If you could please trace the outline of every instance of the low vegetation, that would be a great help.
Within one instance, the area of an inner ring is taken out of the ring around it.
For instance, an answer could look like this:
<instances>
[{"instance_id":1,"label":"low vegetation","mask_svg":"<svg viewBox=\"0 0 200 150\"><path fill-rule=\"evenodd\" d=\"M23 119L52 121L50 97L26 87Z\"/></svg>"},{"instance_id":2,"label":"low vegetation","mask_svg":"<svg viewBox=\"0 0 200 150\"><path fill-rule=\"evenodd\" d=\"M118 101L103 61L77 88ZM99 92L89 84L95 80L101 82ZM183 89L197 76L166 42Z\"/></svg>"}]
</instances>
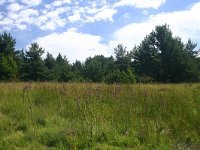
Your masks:
<instances>
[{"instance_id":1,"label":"low vegetation","mask_svg":"<svg viewBox=\"0 0 200 150\"><path fill-rule=\"evenodd\" d=\"M89 84L67 83L63 84L53 83L0 83L0 150L17 149L92 149L101 150L109 149L114 150L135 149L139 150L150 149L166 150L171 149L179 150L188 149L200 149L200 84L179 84L175 85L169 84L149 84L123 85Z\"/></svg>"}]
</instances>

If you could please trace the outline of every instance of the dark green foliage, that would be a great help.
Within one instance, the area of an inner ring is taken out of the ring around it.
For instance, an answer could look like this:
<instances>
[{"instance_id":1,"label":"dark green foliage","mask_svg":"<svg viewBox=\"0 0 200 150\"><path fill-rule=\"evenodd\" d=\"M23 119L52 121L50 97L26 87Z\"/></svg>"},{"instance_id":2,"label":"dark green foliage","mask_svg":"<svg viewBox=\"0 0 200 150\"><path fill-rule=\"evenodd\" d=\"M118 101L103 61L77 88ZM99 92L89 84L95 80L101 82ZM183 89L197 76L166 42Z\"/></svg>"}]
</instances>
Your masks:
<instances>
[{"instance_id":1,"label":"dark green foliage","mask_svg":"<svg viewBox=\"0 0 200 150\"><path fill-rule=\"evenodd\" d=\"M199 50L196 49L197 45L189 39L187 43L183 43L180 37L174 37L168 25L164 25L158 26L148 35L144 39L139 46L135 46L132 50L128 50L120 43L114 50L115 57L112 56L108 57L104 57L103 55L99 55L87 58L84 62L77 61L71 64L69 62L65 56L64 57L60 54L55 58L48 52L44 59L44 49L40 47L37 43L32 43L28 49L29 50L15 50L15 39L13 39L9 33L3 33L0 37L0 80L8 81L13 80L36 81L48 81L71 82L96 82L119 83L130 83L141 82L145 83L150 82L174 83L181 82L196 82L200 81L200 65Z\"/></svg>"},{"instance_id":2,"label":"dark green foliage","mask_svg":"<svg viewBox=\"0 0 200 150\"><path fill-rule=\"evenodd\" d=\"M84 67L82 63L81 62L76 60L75 63L72 64L71 70L72 74L71 81L76 82L83 82L85 80L84 77L84 72L83 67Z\"/></svg>"},{"instance_id":3,"label":"dark green foliage","mask_svg":"<svg viewBox=\"0 0 200 150\"><path fill-rule=\"evenodd\" d=\"M147 76L152 77L154 81L165 82L177 82L194 81L198 81L199 77L199 73L198 66L196 60L197 52L193 51L197 44L194 44L189 40L185 46L180 37L173 37L168 25L156 26L155 32L154 30L147 36L145 38L140 45L133 50L134 54L134 65L139 76Z\"/></svg>"},{"instance_id":4,"label":"dark green foliage","mask_svg":"<svg viewBox=\"0 0 200 150\"><path fill-rule=\"evenodd\" d=\"M126 72L130 66L131 64L131 57L128 56L130 56L126 49L126 47L125 47L121 44L119 44L114 50L116 57L116 59L115 64L117 68L121 71L125 71Z\"/></svg>"},{"instance_id":5,"label":"dark green foliage","mask_svg":"<svg viewBox=\"0 0 200 150\"><path fill-rule=\"evenodd\" d=\"M51 54L48 52L46 57L44 61L45 61L45 66L46 64L47 69L51 70L52 69L55 67L55 60L52 55L53 54Z\"/></svg>"},{"instance_id":6,"label":"dark green foliage","mask_svg":"<svg viewBox=\"0 0 200 150\"><path fill-rule=\"evenodd\" d=\"M15 39L12 38L10 34L4 33L1 35L0 36L0 80L15 80L17 76L17 66L15 58L15 46L16 42Z\"/></svg>"},{"instance_id":7,"label":"dark green foliage","mask_svg":"<svg viewBox=\"0 0 200 150\"><path fill-rule=\"evenodd\" d=\"M196 57L197 57L199 53L199 50L195 50L195 49L197 46L197 44L192 42L190 39L189 39L186 45L185 46L186 51L191 55L189 56Z\"/></svg>"},{"instance_id":8,"label":"dark green foliage","mask_svg":"<svg viewBox=\"0 0 200 150\"><path fill-rule=\"evenodd\" d=\"M99 56L96 56L92 58L90 56L87 60L86 58L84 69L84 74L86 79L93 82L102 82L104 77L105 77L105 74L106 76L112 67L113 70L112 65L114 61L112 58L113 57L107 58L102 55Z\"/></svg>"},{"instance_id":9,"label":"dark green foliage","mask_svg":"<svg viewBox=\"0 0 200 150\"><path fill-rule=\"evenodd\" d=\"M23 48L22 50L19 50L15 51L15 58L17 66L18 71L17 72L17 78L20 80L24 79L22 78L23 74L23 71L26 57L25 56Z\"/></svg>"},{"instance_id":10,"label":"dark green foliage","mask_svg":"<svg viewBox=\"0 0 200 150\"><path fill-rule=\"evenodd\" d=\"M0 35L0 53L5 55L7 56L12 55L10 56L14 56L15 51L14 53L14 51L16 43L16 40L12 38L12 37L11 35L7 33L2 33L4 34Z\"/></svg>"},{"instance_id":11,"label":"dark green foliage","mask_svg":"<svg viewBox=\"0 0 200 150\"><path fill-rule=\"evenodd\" d=\"M57 78L56 67L56 61L53 56L49 53L47 53L47 55L45 59L44 58L44 62L46 67L46 78L44 78L48 81L57 80L58 76Z\"/></svg>"},{"instance_id":12,"label":"dark green foliage","mask_svg":"<svg viewBox=\"0 0 200 150\"><path fill-rule=\"evenodd\" d=\"M0 59L0 79L3 80L9 81L10 80L14 80L16 79L17 69L16 63L13 57L11 56L2 56L1 54Z\"/></svg>"},{"instance_id":13,"label":"dark green foliage","mask_svg":"<svg viewBox=\"0 0 200 150\"><path fill-rule=\"evenodd\" d=\"M105 77L104 81L107 83L125 83L129 84L127 83L131 84L136 82L136 78L135 77L130 69L129 68L127 73L123 71L117 70L110 73L106 76Z\"/></svg>"},{"instance_id":14,"label":"dark green foliage","mask_svg":"<svg viewBox=\"0 0 200 150\"><path fill-rule=\"evenodd\" d=\"M45 66L44 62L41 57L44 53L44 50L36 43L32 43L30 47L29 46L29 50L25 52L25 57L23 70L22 79L26 80L39 81L45 80Z\"/></svg>"},{"instance_id":15,"label":"dark green foliage","mask_svg":"<svg viewBox=\"0 0 200 150\"><path fill-rule=\"evenodd\" d=\"M62 81L66 82L71 80L71 78L70 67L71 67L66 57L62 57L60 53L59 54L56 59L56 69L57 79L58 81Z\"/></svg>"}]
</instances>

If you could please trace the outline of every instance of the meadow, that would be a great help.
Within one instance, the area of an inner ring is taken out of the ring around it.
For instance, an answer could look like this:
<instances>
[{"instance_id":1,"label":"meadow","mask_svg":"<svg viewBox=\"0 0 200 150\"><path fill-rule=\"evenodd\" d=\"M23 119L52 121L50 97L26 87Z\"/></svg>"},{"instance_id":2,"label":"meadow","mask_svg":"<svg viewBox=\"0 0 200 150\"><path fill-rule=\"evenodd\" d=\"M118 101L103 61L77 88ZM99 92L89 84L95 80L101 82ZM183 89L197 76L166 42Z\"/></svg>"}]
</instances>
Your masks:
<instances>
[{"instance_id":1,"label":"meadow","mask_svg":"<svg viewBox=\"0 0 200 150\"><path fill-rule=\"evenodd\" d=\"M42 149L40 150L53 149L80 150L84 149L88 150L92 149L99 150L144 150L148 149L157 150L192 150L200 149L200 84L149 84L121 85L115 84L111 85L103 84L81 83L0 83L0 149L3 150L31 150ZM29 84L31 88L27 87Z\"/></svg>"}]
</instances>

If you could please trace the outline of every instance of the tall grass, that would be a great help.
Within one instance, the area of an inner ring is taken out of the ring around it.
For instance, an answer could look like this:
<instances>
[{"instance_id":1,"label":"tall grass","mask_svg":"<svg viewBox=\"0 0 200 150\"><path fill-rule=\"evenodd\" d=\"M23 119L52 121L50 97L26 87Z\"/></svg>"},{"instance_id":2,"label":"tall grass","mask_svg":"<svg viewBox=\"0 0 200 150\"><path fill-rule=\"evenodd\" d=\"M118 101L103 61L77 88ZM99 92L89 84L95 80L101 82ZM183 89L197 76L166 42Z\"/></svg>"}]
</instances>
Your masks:
<instances>
[{"instance_id":1,"label":"tall grass","mask_svg":"<svg viewBox=\"0 0 200 150\"><path fill-rule=\"evenodd\" d=\"M23 90L28 85L25 83L0 83L0 150L17 149L96 149L100 150L109 149L113 150L136 149L138 150L149 149L155 150L156 149L166 150L171 149L200 149L200 84L194 84L160 85L156 84L136 85L116 85L94 84L88 84L68 83L64 84L58 83L31 83L29 89Z\"/></svg>"}]
</instances>

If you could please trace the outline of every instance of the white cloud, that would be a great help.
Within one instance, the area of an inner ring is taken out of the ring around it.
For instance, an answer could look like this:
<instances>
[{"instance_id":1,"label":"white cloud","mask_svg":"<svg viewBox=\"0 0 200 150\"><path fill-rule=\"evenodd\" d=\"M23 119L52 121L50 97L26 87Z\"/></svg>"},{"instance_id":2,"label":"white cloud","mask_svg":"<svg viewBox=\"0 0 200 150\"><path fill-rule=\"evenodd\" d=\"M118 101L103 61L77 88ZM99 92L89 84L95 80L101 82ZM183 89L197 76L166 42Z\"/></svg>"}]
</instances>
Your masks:
<instances>
[{"instance_id":1,"label":"white cloud","mask_svg":"<svg viewBox=\"0 0 200 150\"><path fill-rule=\"evenodd\" d=\"M52 5L50 4L46 4L43 6L47 9L51 9L52 7Z\"/></svg>"},{"instance_id":2,"label":"white cloud","mask_svg":"<svg viewBox=\"0 0 200 150\"><path fill-rule=\"evenodd\" d=\"M132 49L134 46L134 44L139 44L143 38L144 38L146 34L150 33L155 26L153 25L155 24L150 24L146 22L142 23L133 23L122 28L117 31L113 34L113 38L112 39L109 43L110 47L113 48L117 46L118 44L122 44L126 46L128 47L126 48Z\"/></svg>"},{"instance_id":3,"label":"white cloud","mask_svg":"<svg viewBox=\"0 0 200 150\"><path fill-rule=\"evenodd\" d=\"M52 4L52 5L57 7L62 5L63 4L62 1L56 0L58 1L54 1Z\"/></svg>"},{"instance_id":4,"label":"white cloud","mask_svg":"<svg viewBox=\"0 0 200 150\"><path fill-rule=\"evenodd\" d=\"M48 30L46 29L51 30L55 30L57 25L56 24L54 21L50 21L46 23L42 26L41 27L42 30Z\"/></svg>"},{"instance_id":5,"label":"white cloud","mask_svg":"<svg viewBox=\"0 0 200 150\"><path fill-rule=\"evenodd\" d=\"M64 4L65 3L71 3L71 0L62 0Z\"/></svg>"},{"instance_id":6,"label":"white cloud","mask_svg":"<svg viewBox=\"0 0 200 150\"><path fill-rule=\"evenodd\" d=\"M102 54L106 56L109 56L108 49L107 45L101 43L102 38L99 36L97 36L89 34L79 33L73 28L74 29L70 29L66 32L62 33L55 33L42 37L39 38L34 41L36 41L45 48L45 50L51 53L55 57L57 57L58 53L61 53L62 55L66 55L67 58L72 62L73 62L77 59L83 61L88 57L91 56L98 55Z\"/></svg>"},{"instance_id":7,"label":"white cloud","mask_svg":"<svg viewBox=\"0 0 200 150\"><path fill-rule=\"evenodd\" d=\"M54 19L51 19L45 22L40 25L36 22L36 26L37 25L41 28L39 29L46 30L54 30L58 27L63 27L66 23L66 21L58 17L54 17Z\"/></svg>"},{"instance_id":8,"label":"white cloud","mask_svg":"<svg viewBox=\"0 0 200 150\"><path fill-rule=\"evenodd\" d=\"M10 28L10 24L13 24L13 20L9 19L10 18L6 18L0 21L0 25L8 27L7 28L7 29Z\"/></svg>"},{"instance_id":9,"label":"white cloud","mask_svg":"<svg viewBox=\"0 0 200 150\"><path fill-rule=\"evenodd\" d=\"M62 19L59 15L64 13L68 11L68 10L62 7L59 7L52 11L45 12L37 18L34 20L36 20L34 24L38 26L40 29L45 30L54 30L58 27L63 27L66 23L66 19Z\"/></svg>"},{"instance_id":10,"label":"white cloud","mask_svg":"<svg viewBox=\"0 0 200 150\"><path fill-rule=\"evenodd\" d=\"M42 9L39 8L38 5L42 4L42 0L10 0L6 1L8 5L6 7L8 11L7 11L2 19L3 20L6 18L13 21L13 23L11 24L6 24L6 26L1 26L3 24L1 22L0 26L2 27L3 30L9 28L10 30L14 29L18 29L23 30L29 27L29 25L36 25L39 29L44 30L55 30L58 28L64 27L66 25L70 25L70 26L74 24L81 26L86 23L98 21L108 21L113 22L113 17L117 12L117 10L113 9L111 5L106 1L108 0L94 1L88 1L83 3L83 1L71 0L56 0L49 3L44 4L44 8ZM32 12L30 12L30 9L37 11L37 14L32 14ZM22 11L27 12L26 14L21 14ZM5 1L1 1L2 4ZM19 1L22 3L17 3Z\"/></svg>"},{"instance_id":11,"label":"white cloud","mask_svg":"<svg viewBox=\"0 0 200 150\"><path fill-rule=\"evenodd\" d=\"M14 21L18 24L24 23L27 24L27 25L32 24L35 22L35 19L39 14L38 10L32 9L26 9L21 11L18 13L18 17L19 16L17 20Z\"/></svg>"},{"instance_id":12,"label":"white cloud","mask_svg":"<svg viewBox=\"0 0 200 150\"><path fill-rule=\"evenodd\" d=\"M75 21L80 21L81 19L81 18L80 14L76 13L78 14L75 14L71 16L68 17L68 20L72 23L77 22Z\"/></svg>"},{"instance_id":13,"label":"white cloud","mask_svg":"<svg viewBox=\"0 0 200 150\"><path fill-rule=\"evenodd\" d=\"M94 16L94 20L98 20L96 21L103 20L107 20L113 22L113 17L112 19L113 16L117 11L113 9L107 8L109 9L104 9L104 10L98 13Z\"/></svg>"},{"instance_id":14,"label":"white cloud","mask_svg":"<svg viewBox=\"0 0 200 150\"><path fill-rule=\"evenodd\" d=\"M87 7L84 9L86 9L88 14L92 15L97 13L101 11L102 10L95 8L97 7L93 8L89 8Z\"/></svg>"},{"instance_id":15,"label":"white cloud","mask_svg":"<svg viewBox=\"0 0 200 150\"><path fill-rule=\"evenodd\" d=\"M77 22L81 25L82 25L89 22L102 21L113 21L113 15L118 12L114 9L109 5L108 5L106 0L104 0L99 2L95 1L89 1L86 6L84 5L80 5L80 3L76 1L77 2L73 2L74 6L63 6L59 8L64 8L64 10L67 10L64 14L67 19L68 19L68 23L72 23L70 24L77 23ZM54 10L54 7L63 5L60 0L59 0L47 5L44 6L49 10ZM64 0L66 1L62 1L62 3L69 3L72 1ZM50 13L49 11L47 14ZM66 21L65 23L67 23Z\"/></svg>"},{"instance_id":16,"label":"white cloud","mask_svg":"<svg viewBox=\"0 0 200 150\"><path fill-rule=\"evenodd\" d=\"M9 4L7 8L9 12L16 12L24 8L23 7L23 6L17 3L12 3L10 4Z\"/></svg>"},{"instance_id":17,"label":"white cloud","mask_svg":"<svg viewBox=\"0 0 200 150\"><path fill-rule=\"evenodd\" d=\"M58 27L64 27L62 26L66 25L67 19L63 17L60 16L61 14L66 13L70 10L69 9L64 7L58 7L52 10L46 10L48 9L40 10L35 8L31 8L24 5L20 5L17 3L13 3L9 5L8 4L7 10L8 8L8 12L6 17L2 18L2 21L0 22L0 26L2 26L3 30L5 30L10 29L8 30L14 29L25 30L30 25L34 25L38 26L41 30L54 30ZM40 1L36 0L35 3L35 4L30 2L32 1L26 1L32 3L29 5L34 5L38 3L38 5ZM65 0L61 2L64 3L70 2L68 1L70 0Z\"/></svg>"},{"instance_id":18,"label":"white cloud","mask_svg":"<svg viewBox=\"0 0 200 150\"><path fill-rule=\"evenodd\" d=\"M25 30L27 27L27 25L23 24L19 24L18 23L17 28L21 30Z\"/></svg>"},{"instance_id":19,"label":"white cloud","mask_svg":"<svg viewBox=\"0 0 200 150\"><path fill-rule=\"evenodd\" d=\"M52 11L51 11L46 14L45 15L51 18L51 17L55 17L59 16L59 15L64 13L68 11L68 10L62 7L60 7L56 9Z\"/></svg>"},{"instance_id":20,"label":"white cloud","mask_svg":"<svg viewBox=\"0 0 200 150\"><path fill-rule=\"evenodd\" d=\"M18 20L19 17L18 14L17 14L13 12L8 14L8 18L12 19L13 20Z\"/></svg>"},{"instance_id":21,"label":"white cloud","mask_svg":"<svg viewBox=\"0 0 200 150\"><path fill-rule=\"evenodd\" d=\"M36 6L42 3L42 0L21 0L21 2L29 6Z\"/></svg>"},{"instance_id":22,"label":"white cloud","mask_svg":"<svg viewBox=\"0 0 200 150\"><path fill-rule=\"evenodd\" d=\"M79 30L76 28L70 28L69 27L68 32L77 32Z\"/></svg>"},{"instance_id":23,"label":"white cloud","mask_svg":"<svg viewBox=\"0 0 200 150\"><path fill-rule=\"evenodd\" d=\"M86 18L85 22L89 22L102 21L102 20L104 21L108 21L113 22L113 17L115 13L116 15L117 11L115 9L103 7L104 8L99 9L101 10L96 9L92 9L88 12L91 14L95 13L94 14L93 16L89 16L91 15L86 16Z\"/></svg>"},{"instance_id":24,"label":"white cloud","mask_svg":"<svg viewBox=\"0 0 200 150\"><path fill-rule=\"evenodd\" d=\"M71 0L57 0L53 2L52 5L53 6L58 7L59 6L63 6L61 5L71 3Z\"/></svg>"},{"instance_id":25,"label":"white cloud","mask_svg":"<svg viewBox=\"0 0 200 150\"><path fill-rule=\"evenodd\" d=\"M137 8L152 8L157 9L167 1L165 0L120 0L120 1L115 3L114 6L114 7L127 6L131 6Z\"/></svg>"},{"instance_id":26,"label":"white cloud","mask_svg":"<svg viewBox=\"0 0 200 150\"><path fill-rule=\"evenodd\" d=\"M0 26L4 27L3 28L3 30L10 30L14 28L21 30L23 30L27 29L27 26L34 23L35 21L35 19L38 15L38 11L33 9L23 9L25 10L21 10L16 13L17 12L9 12L11 13L7 14L7 17L2 19L2 21L0 21Z\"/></svg>"},{"instance_id":27,"label":"white cloud","mask_svg":"<svg viewBox=\"0 0 200 150\"><path fill-rule=\"evenodd\" d=\"M148 34L154 29L156 25L162 25L166 23L169 24L170 28L176 37L177 36L178 36L182 38L185 43L189 38L190 38L195 41L199 41L200 39L200 22L199 18L200 10L200 2L195 4L188 10L182 11L178 11L166 13L163 13L155 15L150 16L146 21L138 23L133 23L126 26L120 29L113 34L113 37L109 44L111 48L112 47L115 47L117 44L122 43L128 47L130 49L132 49L136 43L138 45L144 38L147 34Z\"/></svg>"}]
</instances>

